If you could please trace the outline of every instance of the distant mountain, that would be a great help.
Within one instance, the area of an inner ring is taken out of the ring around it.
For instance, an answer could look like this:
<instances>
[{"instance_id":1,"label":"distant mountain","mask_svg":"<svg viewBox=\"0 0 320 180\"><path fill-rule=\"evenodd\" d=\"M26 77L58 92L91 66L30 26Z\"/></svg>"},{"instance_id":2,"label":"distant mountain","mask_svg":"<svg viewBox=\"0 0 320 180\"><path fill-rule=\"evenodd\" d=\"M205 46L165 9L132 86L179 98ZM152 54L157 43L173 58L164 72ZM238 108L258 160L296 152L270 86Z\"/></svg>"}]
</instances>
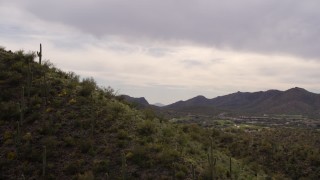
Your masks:
<instances>
[{"instance_id":1,"label":"distant mountain","mask_svg":"<svg viewBox=\"0 0 320 180\"><path fill-rule=\"evenodd\" d=\"M152 105L155 105L153 106L161 107L166 106L164 104L160 103L156 103Z\"/></svg>"},{"instance_id":2,"label":"distant mountain","mask_svg":"<svg viewBox=\"0 0 320 180\"><path fill-rule=\"evenodd\" d=\"M184 101L179 101L164 107L166 109L174 110L179 111L186 111L190 110L191 112L197 110L197 112L203 113L207 114L222 111L228 111L237 113L250 114L263 114L267 113L274 114L300 114L318 116L320 112L320 95L313 93L301 88L296 87L285 91L273 90L254 92L253 93L247 92L238 92L223 96L220 96L212 99L208 99L203 96L197 96L188 100Z\"/></svg>"},{"instance_id":3,"label":"distant mountain","mask_svg":"<svg viewBox=\"0 0 320 180\"><path fill-rule=\"evenodd\" d=\"M146 107L150 105L147 100L143 97L141 97L137 98L126 95L122 95L119 97L121 97L126 101L132 103L138 107L142 107L140 108Z\"/></svg>"}]
</instances>

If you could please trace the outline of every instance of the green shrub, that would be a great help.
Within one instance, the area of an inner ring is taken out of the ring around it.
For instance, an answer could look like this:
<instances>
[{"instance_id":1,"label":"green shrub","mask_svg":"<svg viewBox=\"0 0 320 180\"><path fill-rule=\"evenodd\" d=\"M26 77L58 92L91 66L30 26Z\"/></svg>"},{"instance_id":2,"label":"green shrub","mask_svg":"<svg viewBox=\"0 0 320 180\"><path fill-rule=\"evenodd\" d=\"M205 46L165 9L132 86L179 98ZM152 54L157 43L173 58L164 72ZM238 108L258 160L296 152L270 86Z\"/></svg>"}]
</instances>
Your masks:
<instances>
[{"instance_id":1,"label":"green shrub","mask_svg":"<svg viewBox=\"0 0 320 180\"><path fill-rule=\"evenodd\" d=\"M186 173L182 171L179 171L175 173L175 177L178 179L185 179L186 177Z\"/></svg>"},{"instance_id":2,"label":"green shrub","mask_svg":"<svg viewBox=\"0 0 320 180\"><path fill-rule=\"evenodd\" d=\"M79 174L78 176L78 180L94 180L95 179L93 174L92 171L88 171L83 174Z\"/></svg>"},{"instance_id":3,"label":"green shrub","mask_svg":"<svg viewBox=\"0 0 320 180\"><path fill-rule=\"evenodd\" d=\"M82 139L84 140L80 140L79 145L80 143L80 151L83 153L88 153L91 148L93 145L93 141L90 139Z\"/></svg>"},{"instance_id":4,"label":"green shrub","mask_svg":"<svg viewBox=\"0 0 320 180\"><path fill-rule=\"evenodd\" d=\"M178 161L178 160L180 156L179 152L171 148L165 148L164 150L157 154L156 159L159 162L165 166L170 167L172 163Z\"/></svg>"},{"instance_id":5,"label":"green shrub","mask_svg":"<svg viewBox=\"0 0 320 180\"><path fill-rule=\"evenodd\" d=\"M95 90L97 86L96 83L93 78L86 78L82 80L81 85L82 85L80 91L79 90L79 95L86 97L90 96L94 90Z\"/></svg>"},{"instance_id":6,"label":"green shrub","mask_svg":"<svg viewBox=\"0 0 320 180\"><path fill-rule=\"evenodd\" d=\"M19 111L18 104L12 101L8 101L10 102L1 102L0 107L0 119L6 120L10 120L14 119L17 120L19 116Z\"/></svg>"},{"instance_id":7,"label":"green shrub","mask_svg":"<svg viewBox=\"0 0 320 180\"><path fill-rule=\"evenodd\" d=\"M147 120L143 122L138 125L138 133L143 136L149 136L155 133L156 133L156 126L151 120Z\"/></svg>"},{"instance_id":8,"label":"green shrub","mask_svg":"<svg viewBox=\"0 0 320 180\"><path fill-rule=\"evenodd\" d=\"M59 143L59 141L58 141L56 136L47 136L49 137L44 137L42 140L42 144L46 146L48 148L46 149L51 149L56 147Z\"/></svg>"},{"instance_id":9,"label":"green shrub","mask_svg":"<svg viewBox=\"0 0 320 180\"><path fill-rule=\"evenodd\" d=\"M66 146L71 147L69 146L74 146L75 144L76 143L74 138L70 136L66 136L68 137L64 137L63 139L66 145Z\"/></svg>"},{"instance_id":10,"label":"green shrub","mask_svg":"<svg viewBox=\"0 0 320 180\"><path fill-rule=\"evenodd\" d=\"M109 160L100 160L98 161L94 161L93 166L94 172L97 173L106 173L108 171L109 167Z\"/></svg>"},{"instance_id":11,"label":"green shrub","mask_svg":"<svg viewBox=\"0 0 320 180\"><path fill-rule=\"evenodd\" d=\"M120 129L117 134L118 139L122 140L129 139L130 139L130 137L128 131L121 129Z\"/></svg>"},{"instance_id":12,"label":"green shrub","mask_svg":"<svg viewBox=\"0 0 320 180\"><path fill-rule=\"evenodd\" d=\"M80 168L80 164L77 162L69 162L69 163L65 165L64 170L64 172L68 175L73 175L79 172Z\"/></svg>"},{"instance_id":13,"label":"green shrub","mask_svg":"<svg viewBox=\"0 0 320 180\"><path fill-rule=\"evenodd\" d=\"M147 161L149 160L147 149L143 146L137 145L133 148L131 157L129 157L129 160L141 166L145 166L146 162Z\"/></svg>"}]
</instances>

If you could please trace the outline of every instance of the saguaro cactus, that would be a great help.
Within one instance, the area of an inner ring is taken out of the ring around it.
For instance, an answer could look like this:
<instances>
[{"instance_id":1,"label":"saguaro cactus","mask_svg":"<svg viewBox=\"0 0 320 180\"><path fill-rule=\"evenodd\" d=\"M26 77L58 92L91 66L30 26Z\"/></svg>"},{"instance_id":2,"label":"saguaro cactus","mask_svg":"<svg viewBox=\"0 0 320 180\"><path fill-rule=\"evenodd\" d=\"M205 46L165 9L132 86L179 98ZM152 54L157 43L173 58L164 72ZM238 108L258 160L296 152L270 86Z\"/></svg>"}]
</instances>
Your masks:
<instances>
[{"instance_id":1,"label":"saguaro cactus","mask_svg":"<svg viewBox=\"0 0 320 180\"><path fill-rule=\"evenodd\" d=\"M230 179L232 179L232 160L230 156L230 165L229 169L230 173Z\"/></svg>"},{"instance_id":2,"label":"saguaro cactus","mask_svg":"<svg viewBox=\"0 0 320 180\"><path fill-rule=\"evenodd\" d=\"M24 98L25 94L25 90L24 86L22 86L21 91L21 108L24 109L25 103L25 99Z\"/></svg>"},{"instance_id":3,"label":"saguaro cactus","mask_svg":"<svg viewBox=\"0 0 320 180\"><path fill-rule=\"evenodd\" d=\"M21 101L22 102L18 103L19 107L20 120L19 120L20 122L18 123L22 124L23 123L24 115L25 106L24 91L24 87L22 87L21 94Z\"/></svg>"},{"instance_id":4,"label":"saguaro cactus","mask_svg":"<svg viewBox=\"0 0 320 180\"><path fill-rule=\"evenodd\" d=\"M213 140L210 136L211 143L210 144L210 153L208 153L208 159L210 174L211 177L209 178L214 179L214 167L216 164L216 158L213 158Z\"/></svg>"},{"instance_id":5,"label":"saguaro cactus","mask_svg":"<svg viewBox=\"0 0 320 180\"><path fill-rule=\"evenodd\" d=\"M46 173L46 163L47 165L46 158L46 146L43 146L44 149L43 154L43 165L42 169L43 167L42 172L42 176L45 177Z\"/></svg>"},{"instance_id":6,"label":"saguaro cactus","mask_svg":"<svg viewBox=\"0 0 320 180\"><path fill-rule=\"evenodd\" d=\"M126 163L126 158L125 153L123 150L121 154L122 156L122 180L125 180L126 178L126 168L127 164Z\"/></svg>"},{"instance_id":7,"label":"saguaro cactus","mask_svg":"<svg viewBox=\"0 0 320 180\"><path fill-rule=\"evenodd\" d=\"M42 46L40 42L40 51L38 52L37 50L37 54L39 58L39 63L41 66L42 54Z\"/></svg>"},{"instance_id":8,"label":"saguaro cactus","mask_svg":"<svg viewBox=\"0 0 320 180\"><path fill-rule=\"evenodd\" d=\"M43 82L42 89L45 106L46 105L48 104L48 91L47 82L46 73L44 73L43 76Z\"/></svg>"},{"instance_id":9,"label":"saguaro cactus","mask_svg":"<svg viewBox=\"0 0 320 180\"><path fill-rule=\"evenodd\" d=\"M17 126L16 139L16 146L18 147L20 144L20 124L18 120L17 122Z\"/></svg>"},{"instance_id":10,"label":"saguaro cactus","mask_svg":"<svg viewBox=\"0 0 320 180\"><path fill-rule=\"evenodd\" d=\"M32 70L31 61L33 61L33 59L29 59L28 62L28 66L27 81L27 91L28 103L30 98L30 93L32 86L32 77L33 75Z\"/></svg>"},{"instance_id":11,"label":"saguaro cactus","mask_svg":"<svg viewBox=\"0 0 320 180\"><path fill-rule=\"evenodd\" d=\"M191 164L192 178L192 180L196 180L195 169L194 165L192 164Z\"/></svg>"}]
</instances>

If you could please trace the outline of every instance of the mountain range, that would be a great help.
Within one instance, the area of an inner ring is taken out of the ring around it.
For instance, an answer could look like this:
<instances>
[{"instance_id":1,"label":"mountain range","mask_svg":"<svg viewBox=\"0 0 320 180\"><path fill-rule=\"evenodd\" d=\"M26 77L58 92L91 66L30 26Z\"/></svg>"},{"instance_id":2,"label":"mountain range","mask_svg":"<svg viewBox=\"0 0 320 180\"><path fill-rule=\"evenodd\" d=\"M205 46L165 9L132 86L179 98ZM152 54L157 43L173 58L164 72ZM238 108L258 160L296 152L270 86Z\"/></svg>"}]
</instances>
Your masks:
<instances>
[{"instance_id":1,"label":"mountain range","mask_svg":"<svg viewBox=\"0 0 320 180\"><path fill-rule=\"evenodd\" d=\"M315 93L310 92L302 88L296 87L285 91L273 90L254 92L253 93L247 92L238 92L230 94L223 96L219 96L215 98L209 99L203 96L197 96L188 100L184 101L179 101L175 103L169 105L164 108L166 109L181 111L187 111L191 109L197 110L203 113L218 112L223 110L232 112L236 113L249 114L298 114L305 115L318 116L320 112L320 95Z\"/></svg>"},{"instance_id":2,"label":"mountain range","mask_svg":"<svg viewBox=\"0 0 320 180\"><path fill-rule=\"evenodd\" d=\"M209 99L201 95L192 98L184 101L179 101L172 104L166 106L160 107L160 109L173 111L180 112L197 113L206 114L217 114L223 112L228 112L236 114L251 115L274 114L287 114L296 115L298 114L303 115L314 116L318 117L320 114L320 94L313 93L306 90L302 88L296 87L283 91L277 90L273 90L254 92L237 92L230 94Z\"/></svg>"}]
</instances>

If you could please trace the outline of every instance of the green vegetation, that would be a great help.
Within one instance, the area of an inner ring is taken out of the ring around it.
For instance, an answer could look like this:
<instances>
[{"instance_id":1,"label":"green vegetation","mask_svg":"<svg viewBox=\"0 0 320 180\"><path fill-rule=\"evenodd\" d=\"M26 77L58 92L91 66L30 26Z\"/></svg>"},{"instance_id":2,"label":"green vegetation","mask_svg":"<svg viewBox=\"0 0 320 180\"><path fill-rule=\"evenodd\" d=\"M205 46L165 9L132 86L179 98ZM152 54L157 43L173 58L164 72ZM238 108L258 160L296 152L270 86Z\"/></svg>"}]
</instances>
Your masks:
<instances>
[{"instance_id":1,"label":"green vegetation","mask_svg":"<svg viewBox=\"0 0 320 180\"><path fill-rule=\"evenodd\" d=\"M34 62L35 53L26 54L20 51L14 53L0 49L0 136L0 179L17 179L21 178L32 179L266 179L270 178L281 179L319 179L320 169L319 132L291 129L264 129L260 131L247 131L241 128L228 127L223 129L203 128L195 124L176 124L158 117L150 109L144 110L138 110L129 105L114 94L112 89L98 87L92 78L86 78L82 80L72 72L67 73L58 69L48 62L38 63ZM231 123L227 121L219 121L220 127Z\"/></svg>"}]
</instances>

